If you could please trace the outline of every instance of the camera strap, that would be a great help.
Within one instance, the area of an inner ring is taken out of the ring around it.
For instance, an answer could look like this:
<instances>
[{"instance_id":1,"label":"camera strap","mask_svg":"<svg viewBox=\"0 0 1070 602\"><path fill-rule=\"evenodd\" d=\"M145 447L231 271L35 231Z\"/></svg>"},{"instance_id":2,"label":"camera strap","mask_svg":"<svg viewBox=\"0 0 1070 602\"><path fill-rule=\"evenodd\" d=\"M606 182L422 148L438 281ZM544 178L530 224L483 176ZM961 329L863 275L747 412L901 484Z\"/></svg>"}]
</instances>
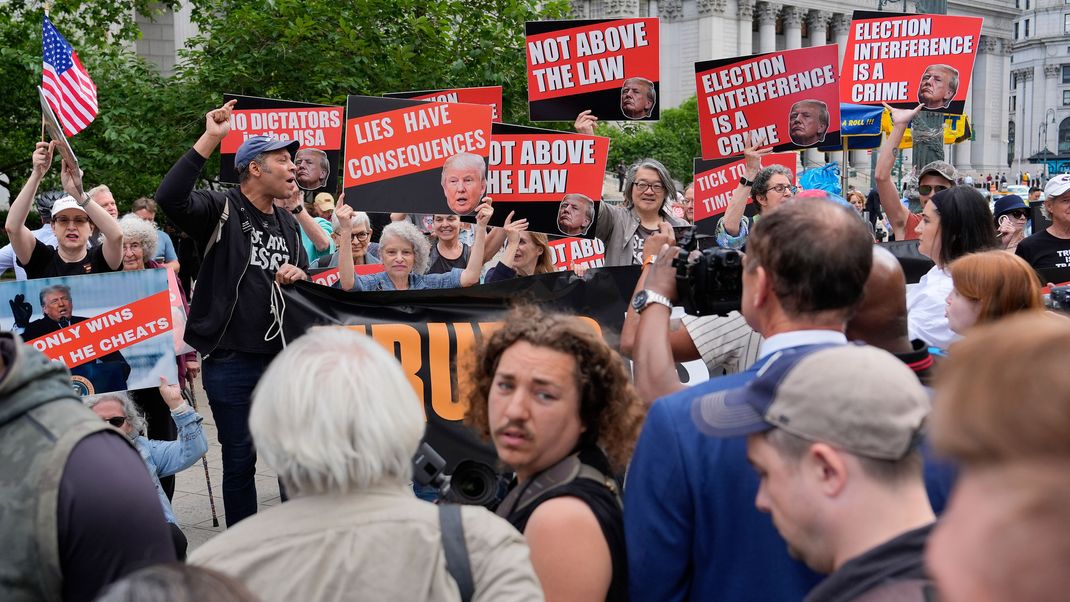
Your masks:
<instances>
[{"instance_id":1,"label":"camera strap","mask_svg":"<svg viewBox=\"0 0 1070 602\"><path fill-rule=\"evenodd\" d=\"M593 467L582 462L577 453L571 455L537 475L522 487L516 487L503 499L496 512L497 516L506 517L529 506L545 494L568 484L579 478L592 480L604 486L614 495L618 505L622 507L620 493L615 480Z\"/></svg>"},{"instance_id":2,"label":"camera strap","mask_svg":"<svg viewBox=\"0 0 1070 602\"><path fill-rule=\"evenodd\" d=\"M466 544L460 505L452 504L439 504L438 508L441 536L447 570L457 584L462 602L470 602L473 597L475 590L470 563L469 555Z\"/></svg>"}]
</instances>

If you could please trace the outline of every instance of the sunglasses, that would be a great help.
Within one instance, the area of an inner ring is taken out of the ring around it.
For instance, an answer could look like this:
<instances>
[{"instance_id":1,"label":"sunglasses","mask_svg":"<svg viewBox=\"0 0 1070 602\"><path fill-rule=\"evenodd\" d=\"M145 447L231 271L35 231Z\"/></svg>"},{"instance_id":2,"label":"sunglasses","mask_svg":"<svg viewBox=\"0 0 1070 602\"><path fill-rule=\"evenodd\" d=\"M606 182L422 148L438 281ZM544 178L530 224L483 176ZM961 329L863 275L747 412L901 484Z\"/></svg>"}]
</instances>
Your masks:
<instances>
[{"instance_id":1,"label":"sunglasses","mask_svg":"<svg viewBox=\"0 0 1070 602\"><path fill-rule=\"evenodd\" d=\"M928 196L927 195L950 189L948 186L940 185L919 185L918 190L919 194Z\"/></svg>"},{"instance_id":2,"label":"sunglasses","mask_svg":"<svg viewBox=\"0 0 1070 602\"><path fill-rule=\"evenodd\" d=\"M1023 219L1028 217L1028 211L1021 209L1016 209L1005 213L1004 215L1009 215L1015 218L1019 219Z\"/></svg>"},{"instance_id":3,"label":"sunglasses","mask_svg":"<svg viewBox=\"0 0 1070 602\"><path fill-rule=\"evenodd\" d=\"M105 420L112 426L116 428L121 428L125 424L127 420L125 416L120 416L116 417L112 417Z\"/></svg>"}]
</instances>

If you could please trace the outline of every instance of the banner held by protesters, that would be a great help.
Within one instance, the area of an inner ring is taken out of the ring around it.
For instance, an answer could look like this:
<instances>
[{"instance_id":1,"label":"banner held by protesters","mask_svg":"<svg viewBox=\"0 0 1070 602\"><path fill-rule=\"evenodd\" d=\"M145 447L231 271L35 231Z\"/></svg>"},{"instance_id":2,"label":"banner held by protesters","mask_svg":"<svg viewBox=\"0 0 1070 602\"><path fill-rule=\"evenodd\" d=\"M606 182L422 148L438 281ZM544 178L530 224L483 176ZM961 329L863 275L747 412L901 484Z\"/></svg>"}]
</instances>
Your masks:
<instances>
[{"instance_id":1,"label":"banner held by protesters","mask_svg":"<svg viewBox=\"0 0 1070 602\"><path fill-rule=\"evenodd\" d=\"M841 75L840 95L844 102L871 105L888 104L897 108L915 108L920 102L924 110L962 115L977 52L983 18L925 14L909 14L856 11L851 22Z\"/></svg>"},{"instance_id":2,"label":"banner held by protesters","mask_svg":"<svg viewBox=\"0 0 1070 602\"><path fill-rule=\"evenodd\" d=\"M529 115L532 121L572 121L581 111L588 110L602 120L638 120L653 121L659 118L660 105L659 100L659 21L656 17L630 19L541 21L526 23L526 46L528 85Z\"/></svg>"},{"instance_id":3,"label":"banner held by protesters","mask_svg":"<svg viewBox=\"0 0 1070 602\"><path fill-rule=\"evenodd\" d=\"M838 76L838 53L835 44L695 63L702 158L711 160L740 155L747 146L769 146L778 151L813 148L838 142L840 127Z\"/></svg>"},{"instance_id":4,"label":"banner held by protesters","mask_svg":"<svg viewBox=\"0 0 1070 602\"><path fill-rule=\"evenodd\" d=\"M485 105L360 96L348 96L346 117L346 141L344 157L344 185L347 202L363 212L452 213L464 216L472 214L486 194L486 160L490 150L492 107Z\"/></svg>"},{"instance_id":5,"label":"banner held by protesters","mask_svg":"<svg viewBox=\"0 0 1070 602\"><path fill-rule=\"evenodd\" d=\"M609 145L609 138L504 124L493 124L486 194L494 199L495 212L490 224L500 227L511 212L515 220L526 219L530 231L581 237L592 237L604 181Z\"/></svg>"},{"instance_id":6,"label":"banner held by protesters","mask_svg":"<svg viewBox=\"0 0 1070 602\"><path fill-rule=\"evenodd\" d=\"M694 159L694 211L696 231L701 234L714 235L718 221L726 210L734 192L745 172L745 162L743 158L731 157L731 158L712 160ZM784 166L792 172L794 182L797 160L795 153L772 153L761 158L764 167L775 164ZM757 212L752 198L748 198L745 215L751 217Z\"/></svg>"},{"instance_id":7,"label":"banner held by protesters","mask_svg":"<svg viewBox=\"0 0 1070 602\"><path fill-rule=\"evenodd\" d=\"M24 340L52 359L63 363L71 370L73 386L78 394L86 395L159 386L160 375L172 383L177 382L172 316L166 269L142 270L6 282L0 283L0 297L9 302L0 304L0 329L18 331Z\"/></svg>"},{"instance_id":8,"label":"banner held by protesters","mask_svg":"<svg viewBox=\"0 0 1070 602\"><path fill-rule=\"evenodd\" d=\"M578 266L583 265L590 268L601 267L605 266L605 246L603 240L596 238L588 238L568 237L549 241L548 245L551 250L553 264L556 270L561 271L571 270Z\"/></svg>"},{"instance_id":9,"label":"banner held by protesters","mask_svg":"<svg viewBox=\"0 0 1070 602\"><path fill-rule=\"evenodd\" d=\"M237 100L230 119L230 131L220 144L220 181L238 184L238 175L234 168L234 156L241 144L251 136L264 135L284 140L297 140L302 144L294 160L297 167L296 177L298 186L304 190L314 192L325 191L335 196L338 186L338 168L342 145L343 107L229 94L224 94L224 101Z\"/></svg>"},{"instance_id":10,"label":"banner held by protesters","mask_svg":"<svg viewBox=\"0 0 1070 602\"><path fill-rule=\"evenodd\" d=\"M480 87L456 88L386 93L382 97L456 103L481 104L490 106L492 110L492 120L496 123L502 122L503 90L502 86L484 86Z\"/></svg>"}]
</instances>

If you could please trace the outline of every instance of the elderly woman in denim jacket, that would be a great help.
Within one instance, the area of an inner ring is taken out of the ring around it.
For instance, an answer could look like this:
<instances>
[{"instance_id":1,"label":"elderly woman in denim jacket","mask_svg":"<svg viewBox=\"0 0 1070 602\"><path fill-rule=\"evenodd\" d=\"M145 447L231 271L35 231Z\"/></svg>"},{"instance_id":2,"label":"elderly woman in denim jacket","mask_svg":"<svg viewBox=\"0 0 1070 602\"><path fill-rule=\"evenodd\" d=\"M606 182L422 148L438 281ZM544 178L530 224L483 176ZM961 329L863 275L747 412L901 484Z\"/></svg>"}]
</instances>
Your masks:
<instances>
[{"instance_id":1,"label":"elderly woman in denim jacket","mask_svg":"<svg viewBox=\"0 0 1070 602\"><path fill-rule=\"evenodd\" d=\"M140 409L123 393L111 393L85 399L85 405L101 418L124 433L135 445L149 470L174 539L178 558L184 560L187 544L186 538L177 525L171 505L160 484L159 478L173 475L191 466L207 452L208 442L201 425L203 419L183 399L178 385L169 385L162 376L159 393L168 407L178 430L178 439L174 441L149 440L146 436L146 421Z\"/></svg>"}]
</instances>

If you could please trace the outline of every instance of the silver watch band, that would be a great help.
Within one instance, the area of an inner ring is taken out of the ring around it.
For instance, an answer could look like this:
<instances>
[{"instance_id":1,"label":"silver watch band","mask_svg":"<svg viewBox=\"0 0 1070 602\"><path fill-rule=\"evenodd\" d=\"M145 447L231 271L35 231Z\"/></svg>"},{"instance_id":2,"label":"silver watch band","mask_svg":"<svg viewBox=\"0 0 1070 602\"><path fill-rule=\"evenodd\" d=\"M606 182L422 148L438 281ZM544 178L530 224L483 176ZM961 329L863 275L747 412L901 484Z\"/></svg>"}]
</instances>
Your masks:
<instances>
[{"instance_id":1,"label":"silver watch band","mask_svg":"<svg viewBox=\"0 0 1070 602\"><path fill-rule=\"evenodd\" d=\"M646 296L646 302L642 308L637 309L637 313L641 313L646 308L655 303L663 305L671 310L673 305L670 299L661 294L648 289L644 289Z\"/></svg>"}]
</instances>

